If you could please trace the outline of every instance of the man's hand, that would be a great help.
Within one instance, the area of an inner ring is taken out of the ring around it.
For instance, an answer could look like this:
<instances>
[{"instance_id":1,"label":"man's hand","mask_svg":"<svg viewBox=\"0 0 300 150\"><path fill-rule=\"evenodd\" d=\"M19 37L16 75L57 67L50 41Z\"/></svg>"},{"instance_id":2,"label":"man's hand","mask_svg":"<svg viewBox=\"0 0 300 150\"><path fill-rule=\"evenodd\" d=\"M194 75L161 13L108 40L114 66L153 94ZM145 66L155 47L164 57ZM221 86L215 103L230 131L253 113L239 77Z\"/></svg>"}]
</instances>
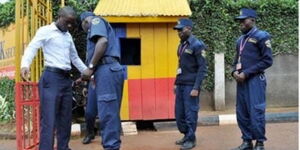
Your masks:
<instances>
[{"instance_id":1,"label":"man's hand","mask_svg":"<svg viewBox=\"0 0 300 150\"><path fill-rule=\"evenodd\" d=\"M27 82L29 81L29 77L30 73L29 68L25 67L21 68L21 75L23 80Z\"/></svg>"},{"instance_id":2,"label":"man's hand","mask_svg":"<svg viewBox=\"0 0 300 150\"><path fill-rule=\"evenodd\" d=\"M83 71L82 75L82 79L85 80L89 80L92 74L93 74L93 70L92 70L88 68L87 69Z\"/></svg>"},{"instance_id":3,"label":"man's hand","mask_svg":"<svg viewBox=\"0 0 300 150\"><path fill-rule=\"evenodd\" d=\"M193 89L190 94L190 96L194 96L192 97L197 96L199 95L199 90L197 90Z\"/></svg>"},{"instance_id":4,"label":"man's hand","mask_svg":"<svg viewBox=\"0 0 300 150\"><path fill-rule=\"evenodd\" d=\"M237 81L238 81L239 77L239 72L237 71L236 70L233 74L234 79Z\"/></svg>"},{"instance_id":5,"label":"man's hand","mask_svg":"<svg viewBox=\"0 0 300 150\"><path fill-rule=\"evenodd\" d=\"M82 82L83 82L82 78L81 77L75 80L75 85L77 85L81 83Z\"/></svg>"}]
</instances>

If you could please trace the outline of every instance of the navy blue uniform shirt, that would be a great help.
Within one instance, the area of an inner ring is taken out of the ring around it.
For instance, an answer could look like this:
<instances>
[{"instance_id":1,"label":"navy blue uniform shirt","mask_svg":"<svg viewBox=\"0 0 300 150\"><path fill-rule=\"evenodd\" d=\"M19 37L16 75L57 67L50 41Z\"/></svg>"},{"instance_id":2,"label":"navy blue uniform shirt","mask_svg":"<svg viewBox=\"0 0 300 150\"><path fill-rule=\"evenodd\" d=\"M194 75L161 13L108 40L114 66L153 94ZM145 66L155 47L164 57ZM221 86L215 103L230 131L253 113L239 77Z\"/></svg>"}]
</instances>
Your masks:
<instances>
[{"instance_id":1,"label":"navy blue uniform shirt","mask_svg":"<svg viewBox=\"0 0 300 150\"><path fill-rule=\"evenodd\" d=\"M87 64L89 64L91 60L94 53L95 47L97 41L96 41L99 37L103 37L107 38L108 42L108 44L103 56L104 57L110 56L113 57L118 58L120 61L120 50L119 41L116 37L113 29L109 23L101 17L95 16L92 20L91 26L88 32L87 41Z\"/></svg>"},{"instance_id":2,"label":"navy blue uniform shirt","mask_svg":"<svg viewBox=\"0 0 300 150\"><path fill-rule=\"evenodd\" d=\"M242 72L244 72L247 78L255 75L260 73L264 73L264 70L271 66L273 62L272 55L270 36L266 31L259 30L258 28L254 27L247 33L239 37L237 41L236 48L236 55L233 66L233 72L236 71L236 66L238 62L239 54L240 56L240 61L242 66L240 70L237 71ZM245 40L247 40L243 50L242 51L240 55L240 50L241 42L245 43Z\"/></svg>"},{"instance_id":3,"label":"navy blue uniform shirt","mask_svg":"<svg viewBox=\"0 0 300 150\"><path fill-rule=\"evenodd\" d=\"M178 53L179 62L178 66L179 72L177 69L177 74L175 84L178 85L192 85L193 89L200 90L201 84L203 79L205 78L207 70L207 66L206 61L202 54L204 54L206 47L202 41L197 39L192 35L185 41L181 41L181 44L179 45L177 55Z\"/></svg>"}]
</instances>

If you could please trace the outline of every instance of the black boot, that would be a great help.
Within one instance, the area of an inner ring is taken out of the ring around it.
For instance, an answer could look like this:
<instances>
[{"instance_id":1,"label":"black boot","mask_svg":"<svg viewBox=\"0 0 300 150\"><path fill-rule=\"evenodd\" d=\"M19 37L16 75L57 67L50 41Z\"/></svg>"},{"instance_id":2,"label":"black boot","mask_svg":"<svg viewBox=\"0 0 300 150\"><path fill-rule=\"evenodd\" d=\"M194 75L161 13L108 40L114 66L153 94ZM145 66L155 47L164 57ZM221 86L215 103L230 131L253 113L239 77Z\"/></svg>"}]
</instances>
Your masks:
<instances>
[{"instance_id":1,"label":"black boot","mask_svg":"<svg viewBox=\"0 0 300 150\"><path fill-rule=\"evenodd\" d=\"M91 143L91 142L95 137L95 135L93 134L87 134L82 141L83 144L87 144Z\"/></svg>"},{"instance_id":2,"label":"black boot","mask_svg":"<svg viewBox=\"0 0 300 150\"><path fill-rule=\"evenodd\" d=\"M264 147L264 143L260 141L257 141L253 150L265 150Z\"/></svg>"},{"instance_id":3,"label":"black boot","mask_svg":"<svg viewBox=\"0 0 300 150\"><path fill-rule=\"evenodd\" d=\"M234 150L252 150L253 148L253 146L252 141L243 141L243 143L239 146L237 148L231 149Z\"/></svg>"}]
</instances>

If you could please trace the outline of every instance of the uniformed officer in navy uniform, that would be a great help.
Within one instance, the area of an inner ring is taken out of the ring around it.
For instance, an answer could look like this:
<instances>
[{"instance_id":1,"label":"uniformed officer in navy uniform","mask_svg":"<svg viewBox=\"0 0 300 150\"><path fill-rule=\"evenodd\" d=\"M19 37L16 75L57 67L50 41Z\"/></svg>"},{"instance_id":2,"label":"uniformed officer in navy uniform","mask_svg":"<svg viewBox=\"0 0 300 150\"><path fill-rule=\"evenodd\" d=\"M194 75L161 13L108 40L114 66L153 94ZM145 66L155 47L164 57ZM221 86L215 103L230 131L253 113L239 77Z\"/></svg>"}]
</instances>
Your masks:
<instances>
[{"instance_id":1,"label":"uniformed officer in navy uniform","mask_svg":"<svg viewBox=\"0 0 300 150\"><path fill-rule=\"evenodd\" d=\"M234 19L239 21L241 30L243 34L237 41L236 48L236 55L233 66L233 70L232 74L237 82L237 94L236 111L238 124L241 130L242 134L243 143L233 150L252 150L253 148L252 140L256 140L254 150L264 150L264 141L266 141L265 132L265 120L266 98L265 94L266 90L266 78L263 72L273 64L272 55L270 36L268 32L260 30L255 26L257 15L255 10L252 9L242 8L239 16Z\"/></svg>"},{"instance_id":2,"label":"uniformed officer in navy uniform","mask_svg":"<svg viewBox=\"0 0 300 150\"><path fill-rule=\"evenodd\" d=\"M43 48L44 62L45 67L42 75L39 81L40 112L40 129L39 150L53 150L55 132L57 139L57 150L70 150L68 144L70 139L71 131L72 109L72 81L69 74L71 69L71 63L86 77L90 77L93 71L85 66L83 62L80 59L77 52L71 35L68 30L76 22L76 12L69 6L61 8L58 12L58 16L57 20L49 25L44 26L38 29L34 37L27 47L22 58L21 67L22 78L27 81L28 79L30 65L39 48Z\"/></svg>"},{"instance_id":3,"label":"uniformed officer in navy uniform","mask_svg":"<svg viewBox=\"0 0 300 150\"><path fill-rule=\"evenodd\" d=\"M87 32L87 47L88 56L87 58L89 63L88 67L94 71L93 78L90 82L94 84L95 94L97 102L98 115L100 122L100 128L103 148L106 150L119 150L121 143L120 135L121 131L120 116L120 110L122 95L124 80L124 70L120 63L120 52L119 41L116 37L112 27L107 21L100 17L95 15L91 12L83 12L80 17L82 22L81 25L84 31Z\"/></svg>"},{"instance_id":4,"label":"uniformed officer in navy uniform","mask_svg":"<svg viewBox=\"0 0 300 150\"><path fill-rule=\"evenodd\" d=\"M184 136L183 138L175 142L177 145L181 145L181 150L185 150L192 149L196 144L196 139L195 132L197 127L198 113L200 108L199 103L199 96L202 82L206 75L207 69L207 64L205 58L204 59L206 46L202 41L197 39L192 33L193 24L191 20L186 18L182 19L179 19L178 24L173 28L178 31L178 35L181 41L178 47L177 53L178 57L178 63L177 74L174 87L174 91L176 95L175 114L177 126L179 130Z\"/></svg>"}]
</instances>

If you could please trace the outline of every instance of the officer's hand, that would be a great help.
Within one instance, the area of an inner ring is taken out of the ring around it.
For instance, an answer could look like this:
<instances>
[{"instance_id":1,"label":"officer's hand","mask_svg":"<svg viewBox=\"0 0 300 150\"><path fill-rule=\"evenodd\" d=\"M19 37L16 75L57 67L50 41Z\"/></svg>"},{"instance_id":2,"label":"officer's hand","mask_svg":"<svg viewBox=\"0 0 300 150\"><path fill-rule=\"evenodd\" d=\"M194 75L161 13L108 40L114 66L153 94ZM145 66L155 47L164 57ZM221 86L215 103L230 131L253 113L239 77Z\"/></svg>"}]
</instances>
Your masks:
<instances>
[{"instance_id":1,"label":"officer's hand","mask_svg":"<svg viewBox=\"0 0 300 150\"><path fill-rule=\"evenodd\" d=\"M173 90L174 94L176 94L176 90L177 86L175 85L174 84Z\"/></svg>"},{"instance_id":2,"label":"officer's hand","mask_svg":"<svg viewBox=\"0 0 300 150\"><path fill-rule=\"evenodd\" d=\"M89 80L92 74L93 74L93 70L92 70L88 68L84 70L82 74L82 79L85 80Z\"/></svg>"},{"instance_id":3,"label":"officer's hand","mask_svg":"<svg viewBox=\"0 0 300 150\"><path fill-rule=\"evenodd\" d=\"M25 67L21 68L21 75L23 80L28 82L29 81L29 77L30 73L29 68Z\"/></svg>"},{"instance_id":4,"label":"officer's hand","mask_svg":"<svg viewBox=\"0 0 300 150\"><path fill-rule=\"evenodd\" d=\"M234 79L237 81L238 81L239 77L239 72L237 71L236 70L233 74Z\"/></svg>"},{"instance_id":5,"label":"officer's hand","mask_svg":"<svg viewBox=\"0 0 300 150\"><path fill-rule=\"evenodd\" d=\"M194 97L199 95L199 90L197 90L193 89L190 94L190 96L193 96Z\"/></svg>"},{"instance_id":6,"label":"officer's hand","mask_svg":"<svg viewBox=\"0 0 300 150\"><path fill-rule=\"evenodd\" d=\"M246 79L246 75L242 72L239 74L239 78L240 82L242 82Z\"/></svg>"}]
</instances>

